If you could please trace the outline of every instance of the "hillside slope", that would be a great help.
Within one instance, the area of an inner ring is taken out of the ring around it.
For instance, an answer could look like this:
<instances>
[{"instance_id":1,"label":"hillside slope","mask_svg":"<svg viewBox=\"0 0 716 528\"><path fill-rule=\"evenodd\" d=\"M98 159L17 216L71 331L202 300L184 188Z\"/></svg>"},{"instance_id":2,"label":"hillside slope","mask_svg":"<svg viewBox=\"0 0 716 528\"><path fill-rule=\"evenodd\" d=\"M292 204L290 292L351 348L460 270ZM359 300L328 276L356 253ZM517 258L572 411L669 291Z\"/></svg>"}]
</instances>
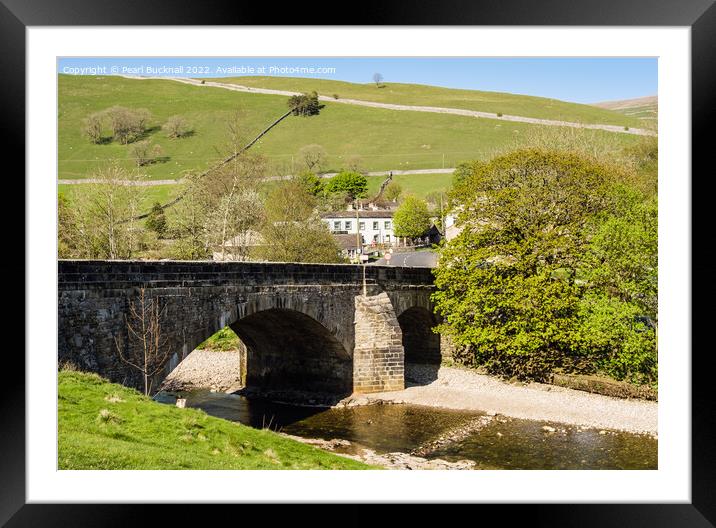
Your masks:
<instances>
[{"instance_id":1,"label":"hillside slope","mask_svg":"<svg viewBox=\"0 0 716 528\"><path fill-rule=\"evenodd\" d=\"M507 93L457 89L423 85L394 83L386 83L379 87L374 84L361 84L322 79L252 76L211 79L218 82L231 83L250 87L294 91L317 91L320 95L384 103L455 108L537 118L595 124L607 124L623 126L637 126L638 122L628 117L606 109L598 109L593 106L566 102L555 99Z\"/></svg>"},{"instance_id":2,"label":"hillside slope","mask_svg":"<svg viewBox=\"0 0 716 528\"><path fill-rule=\"evenodd\" d=\"M286 111L286 97L198 87L167 80L136 80L117 77L89 77L60 75L58 81L58 163L60 179L81 179L89 177L99 166L115 161L128 168L134 168L129 156L129 146L116 143L93 144L81 135L82 122L89 114L116 105L148 109L153 113L148 139L162 147L166 160L140 169L151 179L180 179L187 171L204 169L219 159L226 150L227 122L236 111L240 111L239 123L247 138L252 137ZM268 157L275 175L294 173L302 169L299 152L304 145L321 144L329 155L324 171L341 170L351 157L359 157L362 170L426 169L452 167L464 160L486 158L508 147L518 146L521 139L540 126L450 115L409 112L327 103L320 115L313 117L288 117L251 149ZM195 134L183 139L168 139L159 127L172 115L181 115L194 126ZM638 137L591 130L589 137L615 137L624 146L634 144Z\"/></svg>"}]
</instances>

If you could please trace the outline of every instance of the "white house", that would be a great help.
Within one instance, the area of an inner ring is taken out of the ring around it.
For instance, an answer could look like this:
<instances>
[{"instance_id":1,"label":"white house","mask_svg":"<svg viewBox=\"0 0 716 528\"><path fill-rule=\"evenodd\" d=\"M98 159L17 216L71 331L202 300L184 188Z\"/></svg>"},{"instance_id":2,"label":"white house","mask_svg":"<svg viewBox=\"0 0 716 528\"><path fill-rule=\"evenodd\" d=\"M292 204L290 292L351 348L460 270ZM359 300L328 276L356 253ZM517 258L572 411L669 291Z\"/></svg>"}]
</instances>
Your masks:
<instances>
[{"instance_id":1,"label":"white house","mask_svg":"<svg viewBox=\"0 0 716 528\"><path fill-rule=\"evenodd\" d=\"M322 219L333 234L359 234L361 238L361 243L367 245L377 244L386 245L397 245L397 240L393 231L393 210L356 210L352 209L321 214Z\"/></svg>"}]
</instances>

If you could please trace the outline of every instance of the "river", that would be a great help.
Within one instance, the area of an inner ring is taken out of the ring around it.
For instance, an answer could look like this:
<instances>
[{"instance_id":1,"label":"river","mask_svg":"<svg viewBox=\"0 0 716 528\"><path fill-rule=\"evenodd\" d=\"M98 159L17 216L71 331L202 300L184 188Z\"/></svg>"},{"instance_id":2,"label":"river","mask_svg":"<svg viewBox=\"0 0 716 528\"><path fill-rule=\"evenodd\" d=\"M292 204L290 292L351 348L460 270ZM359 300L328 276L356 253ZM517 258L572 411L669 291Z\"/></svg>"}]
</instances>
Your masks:
<instances>
[{"instance_id":1,"label":"river","mask_svg":"<svg viewBox=\"0 0 716 528\"><path fill-rule=\"evenodd\" d=\"M450 461L473 460L478 469L658 469L657 439L652 436L580 427L568 425L487 415L477 412L451 410L404 404L372 405L332 408L303 407L205 390L177 393L158 393L155 400L173 405L177 396L185 398L187 406L201 409L210 415L258 428L266 428L305 438L349 440L351 446L338 448L337 452L354 453L364 447L379 453L399 452L416 454L424 458Z\"/></svg>"}]
</instances>

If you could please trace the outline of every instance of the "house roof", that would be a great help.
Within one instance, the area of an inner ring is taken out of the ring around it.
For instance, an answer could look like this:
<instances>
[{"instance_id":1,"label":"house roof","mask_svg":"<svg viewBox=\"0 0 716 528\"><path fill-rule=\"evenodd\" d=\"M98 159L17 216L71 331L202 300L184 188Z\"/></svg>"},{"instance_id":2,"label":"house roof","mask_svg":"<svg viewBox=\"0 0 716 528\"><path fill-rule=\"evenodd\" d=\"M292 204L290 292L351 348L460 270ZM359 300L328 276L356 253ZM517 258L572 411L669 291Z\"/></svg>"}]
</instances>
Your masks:
<instances>
[{"instance_id":1,"label":"house roof","mask_svg":"<svg viewBox=\"0 0 716 528\"><path fill-rule=\"evenodd\" d=\"M321 218L325 219L336 218L355 219L356 215L360 219L392 218L395 211L391 210L361 210L357 211L357 215L355 210L348 211L347 209L342 211L336 211L322 214Z\"/></svg>"},{"instance_id":2,"label":"house roof","mask_svg":"<svg viewBox=\"0 0 716 528\"><path fill-rule=\"evenodd\" d=\"M333 236L339 245L343 250L354 250L361 246L357 243L356 234L334 234Z\"/></svg>"}]
</instances>

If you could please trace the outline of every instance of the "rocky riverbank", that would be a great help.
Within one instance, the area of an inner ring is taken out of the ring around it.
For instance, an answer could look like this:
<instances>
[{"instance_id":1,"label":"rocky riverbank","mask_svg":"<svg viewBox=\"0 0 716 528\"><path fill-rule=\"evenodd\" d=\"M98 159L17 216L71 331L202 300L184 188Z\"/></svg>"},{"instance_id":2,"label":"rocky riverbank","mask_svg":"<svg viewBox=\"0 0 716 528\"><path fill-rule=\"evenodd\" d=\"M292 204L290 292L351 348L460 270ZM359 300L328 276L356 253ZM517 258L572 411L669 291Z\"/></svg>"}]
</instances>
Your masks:
<instances>
[{"instance_id":1,"label":"rocky riverbank","mask_svg":"<svg viewBox=\"0 0 716 528\"><path fill-rule=\"evenodd\" d=\"M198 389L208 389L218 392L232 393L242 388L241 375L241 354L238 350L231 351L194 350L169 374L162 385L160 390L170 392Z\"/></svg>"},{"instance_id":2,"label":"rocky riverbank","mask_svg":"<svg viewBox=\"0 0 716 528\"><path fill-rule=\"evenodd\" d=\"M462 410L482 411L489 415L501 414L509 417L575 425L580 427L615 430L656 436L658 428L658 403L653 401L623 399L538 383L526 383L514 384L470 370L444 366L439 369L436 377L434 368L420 365L406 365L406 376L418 382L402 391L387 392L352 396L342 401L339 405L358 405L378 403L403 403Z\"/></svg>"},{"instance_id":3,"label":"rocky riverbank","mask_svg":"<svg viewBox=\"0 0 716 528\"><path fill-rule=\"evenodd\" d=\"M399 452L383 453L378 453L371 449L358 446L346 440L338 439L326 440L305 438L284 434L284 436L303 443L309 444L345 457L393 470L472 470L476 465L475 461L461 460L454 462L450 462L440 459L429 460L413 454Z\"/></svg>"}]
</instances>

